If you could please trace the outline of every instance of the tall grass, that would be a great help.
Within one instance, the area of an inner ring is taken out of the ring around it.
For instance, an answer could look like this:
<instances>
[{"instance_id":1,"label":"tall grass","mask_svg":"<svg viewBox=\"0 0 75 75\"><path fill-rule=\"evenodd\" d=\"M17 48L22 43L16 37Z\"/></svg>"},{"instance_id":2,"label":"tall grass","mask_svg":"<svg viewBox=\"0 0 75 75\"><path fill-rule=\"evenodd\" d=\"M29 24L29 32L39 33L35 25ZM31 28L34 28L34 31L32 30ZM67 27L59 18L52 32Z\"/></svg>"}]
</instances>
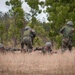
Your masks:
<instances>
[{"instance_id":1,"label":"tall grass","mask_svg":"<svg viewBox=\"0 0 75 75\"><path fill-rule=\"evenodd\" d=\"M0 53L0 75L75 75L75 53L74 49L71 53L68 51L67 51L63 54L62 55L59 51L57 54L51 54L53 55L49 54L44 55L40 52L34 52L27 54L29 53L23 53L17 52L13 53L9 52L2 54L4 53Z\"/></svg>"}]
</instances>

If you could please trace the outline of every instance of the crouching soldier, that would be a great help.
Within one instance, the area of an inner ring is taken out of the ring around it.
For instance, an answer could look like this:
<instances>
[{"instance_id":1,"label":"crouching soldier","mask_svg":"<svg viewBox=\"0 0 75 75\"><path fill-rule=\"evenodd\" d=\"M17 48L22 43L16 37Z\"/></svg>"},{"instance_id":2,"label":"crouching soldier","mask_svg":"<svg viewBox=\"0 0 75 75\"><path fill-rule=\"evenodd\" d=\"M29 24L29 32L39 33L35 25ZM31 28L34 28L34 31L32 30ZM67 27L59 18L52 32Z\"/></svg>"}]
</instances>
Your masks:
<instances>
[{"instance_id":1,"label":"crouching soldier","mask_svg":"<svg viewBox=\"0 0 75 75\"><path fill-rule=\"evenodd\" d=\"M60 31L63 36L62 43L62 52L63 52L68 48L70 52L72 49L73 43L72 39L72 35L75 30L74 30L73 26L73 22L72 21L68 21L66 26L63 27Z\"/></svg>"},{"instance_id":2,"label":"crouching soldier","mask_svg":"<svg viewBox=\"0 0 75 75\"><path fill-rule=\"evenodd\" d=\"M5 48L4 50L4 45L2 44L0 44L0 52L4 52Z\"/></svg>"},{"instance_id":3,"label":"crouching soldier","mask_svg":"<svg viewBox=\"0 0 75 75\"><path fill-rule=\"evenodd\" d=\"M39 50L37 51L42 51L43 53L44 54L48 52L48 53L52 52L51 43L52 42L45 42L47 43L43 46L45 47L39 47L41 48L37 47L36 47L34 51Z\"/></svg>"},{"instance_id":4,"label":"crouching soldier","mask_svg":"<svg viewBox=\"0 0 75 75\"><path fill-rule=\"evenodd\" d=\"M29 26L26 26L25 29L23 37L21 44L21 51L24 51L24 45L26 45L26 47L27 47L25 51L32 52L32 47L33 49L32 44L32 43L34 39L34 34L32 30Z\"/></svg>"}]
</instances>

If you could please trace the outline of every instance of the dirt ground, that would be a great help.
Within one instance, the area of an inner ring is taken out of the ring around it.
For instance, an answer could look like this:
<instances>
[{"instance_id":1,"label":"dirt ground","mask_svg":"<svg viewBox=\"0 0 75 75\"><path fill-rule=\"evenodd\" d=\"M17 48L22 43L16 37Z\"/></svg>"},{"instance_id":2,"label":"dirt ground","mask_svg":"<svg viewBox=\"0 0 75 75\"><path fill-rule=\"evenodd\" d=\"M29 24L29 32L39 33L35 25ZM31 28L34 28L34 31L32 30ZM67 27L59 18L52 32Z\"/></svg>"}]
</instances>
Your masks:
<instances>
[{"instance_id":1,"label":"dirt ground","mask_svg":"<svg viewBox=\"0 0 75 75\"><path fill-rule=\"evenodd\" d=\"M22 53L18 52L20 51L14 53L10 52L4 53L0 53L0 75L75 75L75 51L74 49L71 53L68 51L67 51L63 54L62 55L59 51L57 54L51 54L53 55L49 54L44 55L40 52L24 53Z\"/></svg>"}]
</instances>

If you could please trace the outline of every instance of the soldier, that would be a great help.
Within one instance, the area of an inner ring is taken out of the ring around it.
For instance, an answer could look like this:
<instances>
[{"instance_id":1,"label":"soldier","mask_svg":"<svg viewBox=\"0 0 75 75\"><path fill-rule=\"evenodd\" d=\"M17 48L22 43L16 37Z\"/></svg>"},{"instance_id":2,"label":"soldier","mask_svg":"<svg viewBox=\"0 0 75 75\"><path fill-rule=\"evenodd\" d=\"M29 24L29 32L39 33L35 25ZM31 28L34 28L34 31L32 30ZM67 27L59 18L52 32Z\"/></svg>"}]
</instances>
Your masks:
<instances>
[{"instance_id":1,"label":"soldier","mask_svg":"<svg viewBox=\"0 0 75 75\"><path fill-rule=\"evenodd\" d=\"M33 35L32 29L28 26L26 26L25 29L23 38L21 44L21 48L23 51L24 47L24 43L27 47L27 50L28 52L32 52L32 47L33 49L32 45L32 41Z\"/></svg>"},{"instance_id":2,"label":"soldier","mask_svg":"<svg viewBox=\"0 0 75 75\"><path fill-rule=\"evenodd\" d=\"M37 47L36 48L34 51L39 50L37 51L42 51L44 55L45 54L48 52L48 53L52 52L51 43L52 42L45 42L47 43L43 46L45 47L39 47L41 48Z\"/></svg>"},{"instance_id":3,"label":"soldier","mask_svg":"<svg viewBox=\"0 0 75 75\"><path fill-rule=\"evenodd\" d=\"M4 52L5 49L3 44L0 44L0 51L3 52Z\"/></svg>"},{"instance_id":4,"label":"soldier","mask_svg":"<svg viewBox=\"0 0 75 75\"><path fill-rule=\"evenodd\" d=\"M47 52L51 52L52 50L51 46L51 42L46 42L45 47L44 47Z\"/></svg>"},{"instance_id":5,"label":"soldier","mask_svg":"<svg viewBox=\"0 0 75 75\"><path fill-rule=\"evenodd\" d=\"M73 43L72 39L72 35L74 31L73 24L73 22L72 21L68 21L66 26L64 26L60 31L62 35L63 33L62 46L62 52L63 52L68 48L70 52L72 49Z\"/></svg>"}]
</instances>

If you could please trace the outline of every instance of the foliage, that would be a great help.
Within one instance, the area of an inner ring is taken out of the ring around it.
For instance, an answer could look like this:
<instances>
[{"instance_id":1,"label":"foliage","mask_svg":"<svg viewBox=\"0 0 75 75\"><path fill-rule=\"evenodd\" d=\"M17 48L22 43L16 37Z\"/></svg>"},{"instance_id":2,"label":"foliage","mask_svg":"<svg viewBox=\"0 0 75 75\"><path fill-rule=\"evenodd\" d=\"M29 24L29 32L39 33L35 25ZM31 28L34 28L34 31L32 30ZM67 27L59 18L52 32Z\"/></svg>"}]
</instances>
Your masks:
<instances>
[{"instance_id":1,"label":"foliage","mask_svg":"<svg viewBox=\"0 0 75 75\"><path fill-rule=\"evenodd\" d=\"M24 28L26 25L26 24L28 25L36 31L37 35L34 41L34 45L45 45L43 44L47 41L53 41L58 44L56 44L57 48L59 48L61 44L62 35L61 37L60 33L60 29L65 25L68 20L72 20L74 23L74 28L75 26L75 0L45 0L45 2L37 0L25 0L29 6L30 7L30 11L29 13L25 13L25 15L23 9L20 7L22 7L22 3L21 0L9 0L11 1L6 1L6 5L9 6L11 6L11 8L8 13L2 14L4 13L0 12L0 42L4 42L6 39L6 42L12 40L10 39L14 39L15 44L18 40L20 42L21 39L23 34ZM47 23L43 22L42 24L41 22L37 20L36 16L42 12L43 11L39 9L39 6L43 7L42 8L46 7L46 13L48 13L47 17L49 22ZM74 33L73 40L75 40L75 35ZM26 22L27 19L28 22ZM26 20L25 19L26 17Z\"/></svg>"},{"instance_id":2,"label":"foliage","mask_svg":"<svg viewBox=\"0 0 75 75\"><path fill-rule=\"evenodd\" d=\"M24 16L24 12L22 8L21 9L22 2L19 0L14 1L16 0L9 0L11 1L6 1L6 5L11 6L11 9L9 10L11 18L13 19L10 21L9 34L10 38L12 36L14 39L14 47L16 44L16 39L19 39L21 35L22 31L20 34L20 29L21 31L24 27L24 19L25 21Z\"/></svg>"},{"instance_id":3,"label":"foliage","mask_svg":"<svg viewBox=\"0 0 75 75\"><path fill-rule=\"evenodd\" d=\"M60 46L59 42L60 44L60 40L59 37L60 37L59 33L60 30L65 24L68 20L72 20L74 22L75 20L75 13L74 15L75 9L75 0L46 0L45 5L47 6L47 10L46 10L49 15L48 14L48 18L49 22L53 22L51 24L51 29L49 35L51 37L56 37L52 39L58 39L58 43ZM75 27L75 26L74 25L74 27ZM75 24L75 23L74 23L74 24ZM58 36L58 35L59 35L59 36Z\"/></svg>"},{"instance_id":4,"label":"foliage","mask_svg":"<svg viewBox=\"0 0 75 75\"><path fill-rule=\"evenodd\" d=\"M27 3L30 7L31 8L30 13L31 17L32 27L33 28L36 22L36 16L41 13L41 10L39 8L39 3L41 6L42 3L38 1L40 0L25 0L26 3L27 1Z\"/></svg>"},{"instance_id":5,"label":"foliage","mask_svg":"<svg viewBox=\"0 0 75 75\"><path fill-rule=\"evenodd\" d=\"M9 5L7 6L11 5L11 9L10 13L12 13L15 20L15 25L19 27L20 28L22 28L24 23L23 24L24 16L24 12L22 8L21 9L22 2L19 0L15 0L17 1L13 0L8 1L10 2L6 1L6 5Z\"/></svg>"},{"instance_id":6,"label":"foliage","mask_svg":"<svg viewBox=\"0 0 75 75\"><path fill-rule=\"evenodd\" d=\"M35 36L34 42L34 46L43 46L44 44L43 40L42 39L42 38L37 36L36 38Z\"/></svg>"}]
</instances>

